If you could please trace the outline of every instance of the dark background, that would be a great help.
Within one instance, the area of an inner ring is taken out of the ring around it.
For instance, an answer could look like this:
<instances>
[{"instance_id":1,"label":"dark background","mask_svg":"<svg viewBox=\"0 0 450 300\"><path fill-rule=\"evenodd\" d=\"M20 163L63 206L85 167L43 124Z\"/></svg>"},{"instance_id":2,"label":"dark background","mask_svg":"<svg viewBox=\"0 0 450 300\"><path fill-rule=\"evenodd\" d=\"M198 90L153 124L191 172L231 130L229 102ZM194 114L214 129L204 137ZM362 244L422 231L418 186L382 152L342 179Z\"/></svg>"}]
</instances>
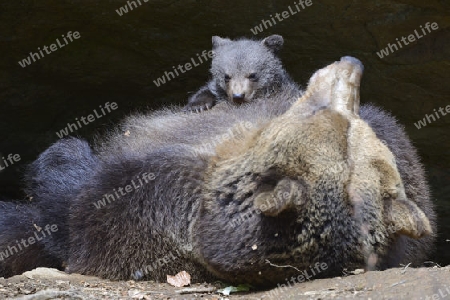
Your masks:
<instances>
[{"instance_id":1,"label":"dark background","mask_svg":"<svg viewBox=\"0 0 450 300\"><path fill-rule=\"evenodd\" d=\"M120 17L115 11L127 3L122 0L97 1L53 0L2 1L0 9L0 152L4 157L10 153L21 155L21 161L0 172L0 195L13 199L23 199L21 177L24 167L59 138L55 134L78 118L91 114L93 110L109 101L118 103L118 109L72 134L91 140L132 112L149 110L172 104L185 104L189 94L196 91L208 78L209 61L158 87L152 82L175 66L189 62L204 50L211 50L211 35L235 38L245 36L259 39L274 33L281 34L286 40L281 57L287 70L298 83L304 85L315 70L346 55L356 56L365 64L365 72L361 89L362 103L373 102L396 115L418 148L426 168L439 218L438 250L432 260L442 265L450 264L450 124L450 115L443 117L419 130L413 124L440 107L450 105L449 69L450 65L450 0L385 0L367 1L345 0L312 1L313 5L254 36L250 29L274 15L294 6L294 1L225 1L221 0L149 1ZM17 63L39 47L48 46L69 31L80 31L81 38L23 68ZM427 22L438 22L439 29L381 59L376 53L391 43L420 29Z\"/></svg>"}]
</instances>

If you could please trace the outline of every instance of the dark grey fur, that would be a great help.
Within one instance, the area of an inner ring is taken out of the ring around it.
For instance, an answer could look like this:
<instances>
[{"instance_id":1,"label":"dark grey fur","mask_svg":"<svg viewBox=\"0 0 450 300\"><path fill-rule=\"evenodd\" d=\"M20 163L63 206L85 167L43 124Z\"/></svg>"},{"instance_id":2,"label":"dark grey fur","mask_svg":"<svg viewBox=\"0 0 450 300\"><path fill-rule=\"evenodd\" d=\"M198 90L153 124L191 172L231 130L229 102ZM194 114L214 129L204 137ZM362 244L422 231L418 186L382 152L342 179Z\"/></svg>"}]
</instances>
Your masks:
<instances>
[{"instance_id":1,"label":"dark grey fur","mask_svg":"<svg viewBox=\"0 0 450 300\"><path fill-rule=\"evenodd\" d=\"M54 256L51 252L46 249L45 241L36 243L27 247L19 248L18 243L21 243L22 239L26 241L35 234L36 230L35 224L42 227L45 225L43 218L50 214L41 214L39 210L33 205L28 205L18 204L11 202L0 202L0 277L7 277L22 273L31 269L42 266L53 267L61 267L62 260L58 257Z\"/></svg>"},{"instance_id":2,"label":"dark grey fur","mask_svg":"<svg viewBox=\"0 0 450 300\"><path fill-rule=\"evenodd\" d=\"M7 260L0 264L0 276L8 276L36 266L52 266L65 260L68 252L68 271L114 279L146 278L165 282L166 276L184 270L191 274L194 282L219 278L234 283L248 282L257 285L270 285L284 282L286 278L298 273L294 268L276 268L266 261L279 265L291 265L301 270L307 269L316 262L327 263L329 269L320 276L340 274L343 268L363 267L365 263L361 243L360 225L352 215L352 204L336 196L342 194L343 182L327 182L325 173L319 186L310 186L285 165L277 163L278 159L298 164L298 160L285 155L291 151L290 139L303 132L283 134L283 143L275 144L272 153L274 160L245 152L237 158L222 159L216 156L215 138L233 130L233 137L248 139L247 132L257 135L275 117L284 113L296 99L288 96L293 91L287 90L269 98L238 107L224 103L221 108L198 114L189 115L167 109L147 115L132 116L115 132L97 146L95 156L85 142L74 139L59 141L40 156L27 177L32 183L29 189L37 198L38 211L31 207L15 213L10 204L1 203L0 223L8 234L0 234L0 245L10 244L18 237L28 235L33 227L31 219L61 224L65 233L70 232L70 243L66 236L32 250L43 260L22 263L15 259ZM372 127L380 139L385 141L395 155L409 200L413 201L426 213L435 232L435 218L424 173L416 152L403 130L392 116L372 106L362 106L361 115ZM410 262L418 264L429 254L433 237L413 240L395 233L373 246L379 257L378 268L384 268ZM285 182L304 192L299 200L304 206L269 215L252 213L253 201L263 192L285 188ZM155 173L155 179L97 210L93 204L105 195L129 184L146 173ZM238 226L230 226L240 216L246 220ZM364 218L380 222L371 213ZM70 205L70 219L67 227L67 206ZM170 253L171 258L154 266ZM323 115L334 115L325 109ZM131 131L129 135L122 134L127 130ZM56 258L49 263L48 257Z\"/></svg>"},{"instance_id":3,"label":"dark grey fur","mask_svg":"<svg viewBox=\"0 0 450 300\"><path fill-rule=\"evenodd\" d=\"M90 176L94 173L98 160L86 142L75 138L68 138L59 141L50 147L40 155L38 159L29 166L25 176L26 192L31 202L29 205L17 204L9 202L0 202L0 227L4 229L0 231L0 252L8 250L8 246L14 246L23 239L27 239L40 233L39 229L44 229L46 225L56 225L58 230L17 253L13 252L6 260L0 262L0 277L15 275L39 266L60 267L67 262L69 253L69 232L68 221L71 202L75 199L85 183L89 181Z\"/></svg>"},{"instance_id":4,"label":"dark grey fur","mask_svg":"<svg viewBox=\"0 0 450 300\"><path fill-rule=\"evenodd\" d=\"M283 38L278 35L272 35L260 41L256 41L247 39L232 40L215 36L212 39L213 51L214 55L210 71L212 77L210 81L198 91L188 99L188 103L184 109L188 111L200 111L204 109L208 109L220 102L225 101L236 104L246 103L278 93L287 85L297 87L290 77L284 69L280 60L277 56L284 42ZM291 89L296 95L300 95L300 90Z\"/></svg>"}]
</instances>

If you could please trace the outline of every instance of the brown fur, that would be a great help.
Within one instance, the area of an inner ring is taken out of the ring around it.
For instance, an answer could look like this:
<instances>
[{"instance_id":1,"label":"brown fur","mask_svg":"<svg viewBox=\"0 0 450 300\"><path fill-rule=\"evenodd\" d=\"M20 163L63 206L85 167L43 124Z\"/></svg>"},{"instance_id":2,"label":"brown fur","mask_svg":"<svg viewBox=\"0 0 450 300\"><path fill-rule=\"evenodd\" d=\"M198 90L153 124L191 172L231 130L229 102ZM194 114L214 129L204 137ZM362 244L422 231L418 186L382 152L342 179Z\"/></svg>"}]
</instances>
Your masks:
<instances>
[{"instance_id":1,"label":"brown fur","mask_svg":"<svg viewBox=\"0 0 450 300\"><path fill-rule=\"evenodd\" d=\"M435 216L427 185L419 159L404 132L391 116L372 107L362 107L359 113L359 81L362 71L360 63L353 59L344 59L318 72L312 77L306 95L296 102L289 90L240 107L225 104L219 108L199 114L188 115L177 110L163 110L144 116L132 116L115 132L97 146L94 156L85 143L75 139L58 142L41 155L33 167L34 173L29 177L31 193L44 220L53 220L66 235L30 250L37 251L43 245L43 254L54 255L68 261L68 271L116 279L142 278L165 281L167 275L184 270L190 273L194 283L217 278L234 283L248 283L265 286L279 283L318 262L327 264L328 269L319 276L339 275L344 268L384 268L411 262L418 264L430 253L436 227ZM98 209L92 203L146 173L154 173L154 180ZM8 235L0 235L0 244L12 244L11 237L27 235L14 221L15 211L10 207L3 207L9 212L0 216L0 223L6 226ZM0 270L17 270L6 260L0 266ZM388 230L392 224L397 230ZM70 205L70 214L65 213Z\"/></svg>"},{"instance_id":2,"label":"brown fur","mask_svg":"<svg viewBox=\"0 0 450 300\"><path fill-rule=\"evenodd\" d=\"M208 193L203 216L212 222L209 216L213 216L220 230L211 229L202 217L199 228L201 238L198 242L210 271L229 280L249 280L255 282L277 279L281 281L288 271L282 272L265 266L266 260L285 264L289 261L302 270L313 262L327 261L337 267L364 266L371 268L388 265L393 244L402 234L417 238L434 233L430 221L423 211L407 198L393 154L376 136L370 127L357 116L359 99L356 91L363 68L346 58L316 73L311 80L305 95L285 113L250 135L248 142L227 142L226 146L234 143L245 149L233 154L220 148L217 156L211 163L205 179ZM248 224L243 224L247 230L236 239L234 235L235 228L228 229L226 223L220 221L237 214L247 214L252 208L261 211L259 215L249 219ZM275 237L270 234L275 232L277 237L289 234L289 230L296 233L290 241ZM217 252L234 253L235 262ZM211 242L220 238L227 242L213 247ZM288 191L287 197L279 199L280 191ZM331 169L332 165L340 165L339 173ZM393 224L397 231L387 230ZM341 73L350 67L350 74ZM262 228L270 228L269 232L264 232ZM279 244L285 245L277 251Z\"/></svg>"}]
</instances>

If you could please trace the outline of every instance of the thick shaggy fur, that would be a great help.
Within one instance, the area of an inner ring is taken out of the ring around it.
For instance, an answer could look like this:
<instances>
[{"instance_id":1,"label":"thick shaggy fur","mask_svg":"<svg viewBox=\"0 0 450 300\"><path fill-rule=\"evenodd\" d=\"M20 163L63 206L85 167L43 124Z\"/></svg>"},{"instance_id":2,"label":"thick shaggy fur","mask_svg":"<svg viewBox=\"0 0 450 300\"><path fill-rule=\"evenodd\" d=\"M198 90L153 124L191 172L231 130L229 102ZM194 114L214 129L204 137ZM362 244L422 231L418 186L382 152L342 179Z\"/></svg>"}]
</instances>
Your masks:
<instances>
[{"instance_id":1,"label":"thick shaggy fur","mask_svg":"<svg viewBox=\"0 0 450 300\"><path fill-rule=\"evenodd\" d=\"M24 239L26 242L30 237L34 237L35 232L37 231L36 226L44 227L45 223L42 219L49 214L41 214L35 206L31 205L23 205L10 202L0 202L0 246L0 277L7 277L22 273L40 266L57 267L61 268L62 262L60 258L53 255L46 249L46 245L40 242L25 247L17 245ZM63 246L68 249L67 245Z\"/></svg>"},{"instance_id":2,"label":"thick shaggy fur","mask_svg":"<svg viewBox=\"0 0 450 300\"><path fill-rule=\"evenodd\" d=\"M404 129L392 115L373 105L366 105L361 108L360 117L373 129L377 136L390 150L395 156L397 167L404 185L407 198L414 202L425 213L435 234L437 231L436 219L437 218L432 201L430 198L430 192L424 169L416 149L412 144ZM401 234L392 246L391 254L389 258L388 266L394 266L406 261L411 262L416 266L425 260L427 256L432 250L434 245L435 235L431 235L423 237L419 240L402 235Z\"/></svg>"},{"instance_id":3,"label":"thick shaggy fur","mask_svg":"<svg viewBox=\"0 0 450 300\"><path fill-rule=\"evenodd\" d=\"M284 69L280 60L277 56L283 45L284 41L282 37L278 35L272 35L260 41L256 41L247 39L232 40L215 36L212 38L213 50L214 55L210 71L212 79L189 98L185 110L194 111L200 111L204 109L208 109L220 102L228 102L237 105L263 99L276 94L283 90L290 90L293 98L300 95L300 90Z\"/></svg>"},{"instance_id":4,"label":"thick shaggy fur","mask_svg":"<svg viewBox=\"0 0 450 300\"><path fill-rule=\"evenodd\" d=\"M90 178L95 171L98 164L98 159L93 153L87 142L74 138L68 138L60 141L50 147L40 155L38 159L29 166L25 177L26 189L26 193L31 198L33 205L39 209L41 218L39 226L43 227L48 224L56 224L59 230L51 236L43 240L47 251L65 263L68 258L68 251L66 246L69 242L69 232L67 222L68 222L69 210L72 202L78 195L84 184L89 182Z\"/></svg>"},{"instance_id":5,"label":"thick shaggy fur","mask_svg":"<svg viewBox=\"0 0 450 300\"><path fill-rule=\"evenodd\" d=\"M302 271L317 262L326 263L329 269L320 275L340 274L341 269L365 266L369 255L376 255L376 267L383 268L411 262L419 263L428 255L433 239L431 232L403 222L403 218L420 219L436 232L435 217L423 171L416 152L403 130L392 116L372 106L362 107L360 113L380 139L386 143L396 159L393 166L391 157L380 157L373 163L391 166L388 173L384 169L360 167L372 184L366 194L366 186L356 186L356 195L363 195L360 204L361 218L355 211L355 197L347 188L352 182L353 165L349 161L349 142L347 137L358 118L348 116L328 105L317 105L317 99L307 97L301 101L288 96L291 90L238 107L223 102L220 108L197 114L187 114L166 109L147 115L129 117L122 126L97 145L95 156L84 142L74 139L59 141L40 156L27 177L32 183L29 187L39 212L30 207L23 213L62 227L66 235L49 244L43 244L43 256L56 257L62 265L68 256L68 271L116 279L142 278L164 281L167 275L186 270L197 281L220 279L238 283L247 282L257 285L273 285L299 273L293 268L279 268L272 265L291 265ZM32 222L15 222L22 216L2 202L0 222L10 233L0 235L0 245L8 245L19 236L28 235ZM106 196L149 175L153 174L148 181L141 180L132 191L108 201L101 208L93 205ZM36 261L20 268L17 261L6 259L0 266L1 275L7 276L38 265ZM398 197L382 184L386 174L408 199ZM398 219L399 231L391 232L386 228ZM374 137L367 135L367 148L380 141ZM424 233L430 236L416 240L404 234L420 236ZM402 207L401 203L407 203L406 216ZM67 206L71 206L67 225ZM41 265L51 265L44 258Z\"/></svg>"},{"instance_id":6,"label":"thick shaggy fur","mask_svg":"<svg viewBox=\"0 0 450 300\"><path fill-rule=\"evenodd\" d=\"M98 161L87 142L73 138L68 138L59 141L42 153L37 160L30 165L25 176L26 192L31 202L30 205L16 204L9 202L0 202L0 227L4 229L0 234L0 254L3 250L9 257L0 261L0 276L11 276L39 266L61 267L67 263L69 252L69 230L68 223L70 206L72 202L95 171ZM46 226L57 225L57 231L53 232L35 243L17 252L8 247L16 246L23 239L34 238L37 233L38 237Z\"/></svg>"}]
</instances>

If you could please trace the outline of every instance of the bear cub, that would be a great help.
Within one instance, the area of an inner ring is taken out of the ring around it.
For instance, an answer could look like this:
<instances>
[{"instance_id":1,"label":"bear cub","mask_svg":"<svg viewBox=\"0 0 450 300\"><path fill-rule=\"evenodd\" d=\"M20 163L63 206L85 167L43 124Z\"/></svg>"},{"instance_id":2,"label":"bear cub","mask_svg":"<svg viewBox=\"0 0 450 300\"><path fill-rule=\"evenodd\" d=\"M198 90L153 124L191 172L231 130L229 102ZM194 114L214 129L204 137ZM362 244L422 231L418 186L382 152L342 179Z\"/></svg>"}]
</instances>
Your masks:
<instances>
[{"instance_id":1,"label":"bear cub","mask_svg":"<svg viewBox=\"0 0 450 300\"><path fill-rule=\"evenodd\" d=\"M210 71L212 78L209 82L188 99L188 103L184 108L185 111L201 111L208 109L221 102L226 102L238 105L256 100L256 99L270 96L287 88L292 92L293 96L300 96L300 90L287 73L283 67L281 61L277 56L283 45L284 41L282 36L278 35L272 35L260 41L256 41L247 39L232 40L215 36L212 37L212 48L214 55Z\"/></svg>"}]
</instances>

